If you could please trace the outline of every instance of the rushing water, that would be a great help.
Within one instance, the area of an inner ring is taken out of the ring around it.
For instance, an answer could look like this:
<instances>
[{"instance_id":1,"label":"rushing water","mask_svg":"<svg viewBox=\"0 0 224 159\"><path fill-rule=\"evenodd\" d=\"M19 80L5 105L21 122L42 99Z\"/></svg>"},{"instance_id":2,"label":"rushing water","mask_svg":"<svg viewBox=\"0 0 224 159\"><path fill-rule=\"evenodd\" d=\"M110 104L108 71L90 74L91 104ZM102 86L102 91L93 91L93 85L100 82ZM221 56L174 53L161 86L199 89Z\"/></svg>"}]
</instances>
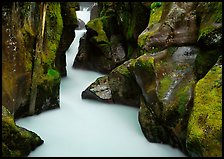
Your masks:
<instances>
[{"instance_id":1,"label":"rushing water","mask_svg":"<svg viewBox=\"0 0 224 159\"><path fill-rule=\"evenodd\" d=\"M49 110L38 115L17 119L16 124L35 132L44 140L44 144L40 146L30 153L28 157L89 157L87 156L96 157L116 157L120 156L139 157L150 157L154 156L167 157L181 157L185 156L182 152L167 145L157 144L148 142L142 132L138 120L138 108L135 108L117 104L108 104L99 102L92 100L81 100L81 92L86 89L89 85L102 75L96 72L77 69L72 68L73 61L78 50L79 40L87 30L76 30L76 37L66 53L67 67L67 77L61 79L60 94L60 109ZM89 21L90 13L85 7L81 11L77 11L77 16L86 23Z\"/></svg>"}]
</instances>

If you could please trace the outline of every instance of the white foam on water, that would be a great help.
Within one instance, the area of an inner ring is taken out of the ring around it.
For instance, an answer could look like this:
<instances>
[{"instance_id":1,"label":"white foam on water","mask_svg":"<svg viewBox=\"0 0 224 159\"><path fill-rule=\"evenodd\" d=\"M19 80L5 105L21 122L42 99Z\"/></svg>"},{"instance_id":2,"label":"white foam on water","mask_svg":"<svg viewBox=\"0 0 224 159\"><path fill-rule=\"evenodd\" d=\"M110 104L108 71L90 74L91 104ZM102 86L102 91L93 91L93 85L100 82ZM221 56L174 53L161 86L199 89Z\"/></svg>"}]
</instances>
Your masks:
<instances>
[{"instance_id":1,"label":"white foam on water","mask_svg":"<svg viewBox=\"0 0 224 159\"><path fill-rule=\"evenodd\" d=\"M91 71L76 69L72 68L75 57L78 51L79 39L87 30L76 30L76 37L66 53L67 67L67 77L62 78L60 88L60 108L43 112L41 114L23 118L17 120L16 124L35 132L44 140L44 144L43 144L30 153L28 157L98 157L169 157L184 157L185 155L180 151L168 145L153 143L148 142L141 130L138 120L138 108L131 107L117 104L108 104L81 98L81 92L84 90L99 77L104 75ZM81 19L86 23L89 22L90 12L85 10L83 11L77 11L77 17Z\"/></svg>"}]
</instances>

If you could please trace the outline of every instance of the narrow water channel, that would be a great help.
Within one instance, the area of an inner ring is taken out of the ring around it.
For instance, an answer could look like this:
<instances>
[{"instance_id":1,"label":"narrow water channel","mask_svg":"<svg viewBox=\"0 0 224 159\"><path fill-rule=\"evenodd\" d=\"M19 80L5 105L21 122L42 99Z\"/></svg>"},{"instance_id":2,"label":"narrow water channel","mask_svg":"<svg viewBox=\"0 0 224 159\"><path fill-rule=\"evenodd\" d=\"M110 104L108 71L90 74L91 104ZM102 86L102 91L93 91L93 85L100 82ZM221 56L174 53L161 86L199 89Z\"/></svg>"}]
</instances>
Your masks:
<instances>
[{"instance_id":1,"label":"narrow water channel","mask_svg":"<svg viewBox=\"0 0 224 159\"><path fill-rule=\"evenodd\" d=\"M82 101L81 92L86 89L89 85L102 75L96 72L77 69L72 68L73 61L78 51L79 40L86 31L85 29L83 30L75 30L76 35L74 40L70 47L66 52L67 68L67 77L62 78L60 88L60 108L44 112L38 115L17 119L16 124L35 132L44 140L44 144L40 146L30 153L28 157L102 157L153 157L181 157L185 156L182 152L167 145L157 144L148 142L142 132L138 120L138 108L135 108L117 104L108 104L86 99ZM88 11L88 6L80 6L81 11L77 11L77 16L86 23L89 21L90 15L90 11Z\"/></svg>"}]
</instances>

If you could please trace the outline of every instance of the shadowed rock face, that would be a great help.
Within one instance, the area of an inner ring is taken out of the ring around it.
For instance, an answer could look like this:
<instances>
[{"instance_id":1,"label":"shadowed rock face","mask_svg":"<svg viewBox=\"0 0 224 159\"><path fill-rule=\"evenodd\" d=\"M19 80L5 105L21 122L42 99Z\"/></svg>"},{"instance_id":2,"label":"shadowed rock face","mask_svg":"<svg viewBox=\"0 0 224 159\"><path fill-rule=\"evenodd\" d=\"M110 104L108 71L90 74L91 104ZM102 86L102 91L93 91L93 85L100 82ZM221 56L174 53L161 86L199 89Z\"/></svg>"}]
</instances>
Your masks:
<instances>
[{"instance_id":1,"label":"shadowed rock face","mask_svg":"<svg viewBox=\"0 0 224 159\"><path fill-rule=\"evenodd\" d=\"M57 69L60 73L61 77L67 76L66 65L66 54L65 54L67 50L70 46L73 40L74 40L75 34L74 30L78 27L83 27L83 24L77 19L76 14L76 10L78 10L79 6L80 5L76 2L62 2L60 3L61 7L61 13L63 21L63 29L62 34L60 39L59 48L58 48L55 60L55 64Z\"/></svg>"},{"instance_id":2,"label":"shadowed rock face","mask_svg":"<svg viewBox=\"0 0 224 159\"><path fill-rule=\"evenodd\" d=\"M44 141L36 134L33 132L21 127L17 126L14 121L14 118L8 110L3 105L2 108L2 157L26 157L32 151L37 147L41 145Z\"/></svg>"},{"instance_id":3,"label":"shadowed rock face","mask_svg":"<svg viewBox=\"0 0 224 159\"><path fill-rule=\"evenodd\" d=\"M61 14L60 3L51 3L21 2L6 2L3 7L2 18L3 18L2 29L2 48L3 56L2 54L3 77L2 94L3 104L6 105L10 112L17 117L36 114L49 109L58 108L59 106L59 93L60 75L55 69L55 59L56 51L58 47L63 27Z\"/></svg>"}]
</instances>

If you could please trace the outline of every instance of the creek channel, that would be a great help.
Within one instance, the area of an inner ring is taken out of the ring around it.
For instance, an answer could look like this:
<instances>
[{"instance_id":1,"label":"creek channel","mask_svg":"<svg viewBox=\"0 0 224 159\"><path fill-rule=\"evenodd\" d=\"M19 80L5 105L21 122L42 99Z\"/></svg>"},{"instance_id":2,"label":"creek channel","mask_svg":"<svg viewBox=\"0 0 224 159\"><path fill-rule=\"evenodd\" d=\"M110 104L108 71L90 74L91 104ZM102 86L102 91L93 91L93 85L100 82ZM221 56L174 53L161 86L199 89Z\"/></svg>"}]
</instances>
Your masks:
<instances>
[{"instance_id":1,"label":"creek channel","mask_svg":"<svg viewBox=\"0 0 224 159\"><path fill-rule=\"evenodd\" d=\"M60 91L60 109L49 110L40 114L18 119L15 124L37 133L45 142L30 153L28 157L184 157L185 155L179 150L168 145L154 143L150 143L144 136L141 130L138 120L138 108L131 107L118 104L108 104L81 98L81 92L85 90L90 84L103 74L91 71L72 68L75 57L78 51L79 41L86 31L87 29L75 30L75 36L74 40L69 48L66 52L67 72L67 77L61 78ZM90 20L89 5L93 3L80 3L80 10L76 11L77 17L86 23Z\"/></svg>"}]
</instances>

